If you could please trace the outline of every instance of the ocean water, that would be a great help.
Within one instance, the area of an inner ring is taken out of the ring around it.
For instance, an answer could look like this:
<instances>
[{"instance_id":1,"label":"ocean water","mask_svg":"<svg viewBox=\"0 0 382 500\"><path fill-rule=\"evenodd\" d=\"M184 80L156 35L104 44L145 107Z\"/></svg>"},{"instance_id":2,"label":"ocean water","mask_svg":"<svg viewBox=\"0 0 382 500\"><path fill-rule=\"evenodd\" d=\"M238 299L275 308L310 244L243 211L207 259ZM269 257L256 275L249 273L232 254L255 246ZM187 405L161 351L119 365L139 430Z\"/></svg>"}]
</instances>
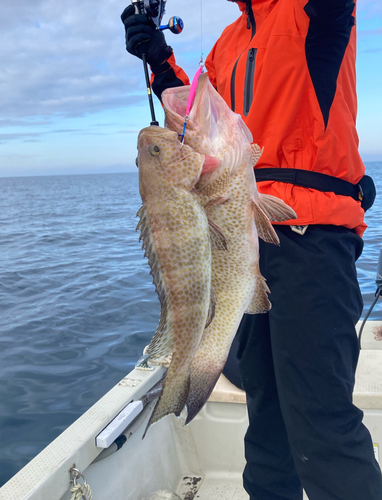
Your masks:
<instances>
[{"instance_id":1,"label":"ocean water","mask_svg":"<svg viewBox=\"0 0 382 500\"><path fill-rule=\"evenodd\" d=\"M160 308L135 229L137 220L135 216L140 204L136 172L124 174L13 178L0 178L0 481L1 486L131 370L156 329ZM365 235L365 250L358 263L359 278L366 309L374 297L376 268L382 241L380 226L382 202L379 198L365 216L369 227ZM381 162L367 163L367 172L374 177L378 189L382 194ZM371 318L382 319L382 306L378 303Z\"/></svg>"}]
</instances>

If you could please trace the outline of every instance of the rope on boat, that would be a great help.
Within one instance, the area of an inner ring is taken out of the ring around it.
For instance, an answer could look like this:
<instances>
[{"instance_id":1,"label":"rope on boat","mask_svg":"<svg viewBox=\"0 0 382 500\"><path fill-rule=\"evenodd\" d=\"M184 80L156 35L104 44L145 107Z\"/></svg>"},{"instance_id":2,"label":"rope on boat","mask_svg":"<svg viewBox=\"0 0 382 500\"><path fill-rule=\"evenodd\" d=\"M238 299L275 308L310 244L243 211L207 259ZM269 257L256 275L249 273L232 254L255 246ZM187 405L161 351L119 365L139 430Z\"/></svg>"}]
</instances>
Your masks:
<instances>
[{"instance_id":1,"label":"rope on boat","mask_svg":"<svg viewBox=\"0 0 382 500\"><path fill-rule=\"evenodd\" d=\"M70 488L70 491L72 495L70 500L93 500L92 495L92 493L90 487L87 483L83 483L81 484L77 484Z\"/></svg>"},{"instance_id":2,"label":"rope on boat","mask_svg":"<svg viewBox=\"0 0 382 500\"><path fill-rule=\"evenodd\" d=\"M172 354L168 354L170 355L165 355L155 359L151 358L148 359L147 362L149 366L156 366L163 365L167 369L170 365L172 357ZM143 351L143 354L146 355L149 346L146 346Z\"/></svg>"},{"instance_id":3,"label":"rope on boat","mask_svg":"<svg viewBox=\"0 0 382 500\"><path fill-rule=\"evenodd\" d=\"M71 479L71 483L74 485L70 488L71 496L71 500L93 500L92 493L90 487L87 483L85 478L78 469L75 469L75 463L69 471ZM79 478L83 478L83 483L81 484L77 482Z\"/></svg>"}]
</instances>

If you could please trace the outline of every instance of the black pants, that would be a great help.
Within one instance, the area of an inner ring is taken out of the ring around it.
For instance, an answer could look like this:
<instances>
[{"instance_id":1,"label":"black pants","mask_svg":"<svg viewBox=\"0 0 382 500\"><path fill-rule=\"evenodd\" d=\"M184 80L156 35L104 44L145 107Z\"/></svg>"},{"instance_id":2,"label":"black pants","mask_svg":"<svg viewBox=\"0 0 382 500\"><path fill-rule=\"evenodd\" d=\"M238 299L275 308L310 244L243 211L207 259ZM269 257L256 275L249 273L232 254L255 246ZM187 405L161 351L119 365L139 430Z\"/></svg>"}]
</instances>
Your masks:
<instances>
[{"instance_id":1,"label":"black pants","mask_svg":"<svg viewBox=\"0 0 382 500\"><path fill-rule=\"evenodd\" d=\"M362 300L356 276L355 262L361 253L363 244L361 238L346 228L330 226L310 226L304 236L295 233L287 226L277 226L277 232L281 241L280 247L260 242L260 268L271 290L272 309L266 315L245 315L238 332L239 345L238 356L243 387L247 393L248 408L250 425L245 438L246 466L244 473L244 486L252 500L302 500L302 486L311 500L382 500L382 482L380 469L375 460L370 434L362 423L363 413L351 403L359 351L355 325L362 312Z\"/></svg>"}]
</instances>

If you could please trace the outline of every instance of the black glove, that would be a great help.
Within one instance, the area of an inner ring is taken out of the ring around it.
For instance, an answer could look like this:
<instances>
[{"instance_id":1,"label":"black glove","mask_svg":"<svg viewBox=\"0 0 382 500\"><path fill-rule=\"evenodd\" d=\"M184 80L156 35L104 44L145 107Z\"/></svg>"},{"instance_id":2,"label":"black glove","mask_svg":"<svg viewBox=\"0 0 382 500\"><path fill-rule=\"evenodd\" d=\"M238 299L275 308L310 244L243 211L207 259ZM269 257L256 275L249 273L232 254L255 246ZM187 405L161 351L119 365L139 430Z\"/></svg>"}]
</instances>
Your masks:
<instances>
[{"instance_id":1,"label":"black glove","mask_svg":"<svg viewBox=\"0 0 382 500\"><path fill-rule=\"evenodd\" d=\"M157 29L150 19L146 15L136 14L134 5L130 5L122 12L121 19L125 27L126 39L126 49L129 53L142 59L142 55L144 54L149 65L155 68L166 62L172 53L172 48L167 45L163 33Z\"/></svg>"}]
</instances>

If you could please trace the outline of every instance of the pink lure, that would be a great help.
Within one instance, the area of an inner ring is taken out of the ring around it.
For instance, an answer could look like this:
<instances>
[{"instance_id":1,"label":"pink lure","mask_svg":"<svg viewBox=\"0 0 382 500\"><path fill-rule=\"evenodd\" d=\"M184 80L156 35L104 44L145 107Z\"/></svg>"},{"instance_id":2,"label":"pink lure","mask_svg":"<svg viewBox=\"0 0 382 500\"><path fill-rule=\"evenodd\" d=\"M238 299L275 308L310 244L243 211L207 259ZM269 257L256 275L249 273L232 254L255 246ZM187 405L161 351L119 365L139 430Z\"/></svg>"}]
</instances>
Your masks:
<instances>
[{"instance_id":1,"label":"pink lure","mask_svg":"<svg viewBox=\"0 0 382 500\"><path fill-rule=\"evenodd\" d=\"M183 143L185 132L190 111L195 97L199 76L203 73L203 69L201 65L198 70L196 72L194 76L192 81L186 108L186 114L183 129L181 136L181 143Z\"/></svg>"},{"instance_id":2,"label":"pink lure","mask_svg":"<svg viewBox=\"0 0 382 500\"><path fill-rule=\"evenodd\" d=\"M194 76L192 81L186 110L186 116L188 116L190 112L195 96L199 77L202 73L203 69L201 65L198 70L196 72Z\"/></svg>"}]
</instances>

